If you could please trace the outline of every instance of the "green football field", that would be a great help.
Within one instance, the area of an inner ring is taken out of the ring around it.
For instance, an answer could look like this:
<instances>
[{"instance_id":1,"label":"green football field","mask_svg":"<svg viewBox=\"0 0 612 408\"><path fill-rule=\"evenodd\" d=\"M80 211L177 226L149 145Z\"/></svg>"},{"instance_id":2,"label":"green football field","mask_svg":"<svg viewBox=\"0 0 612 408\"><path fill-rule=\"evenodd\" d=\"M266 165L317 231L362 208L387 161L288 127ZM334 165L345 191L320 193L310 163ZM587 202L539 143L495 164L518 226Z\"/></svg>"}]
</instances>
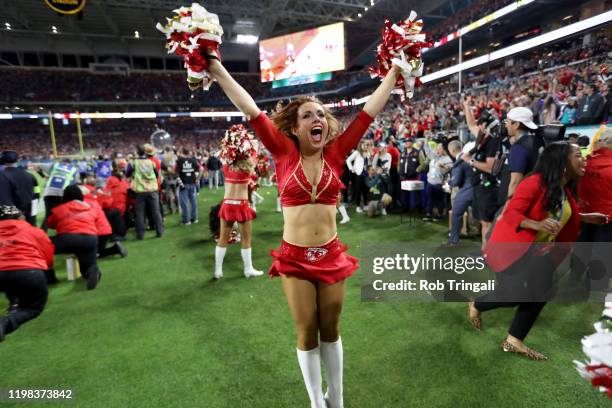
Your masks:
<instances>
[{"instance_id":1,"label":"green football field","mask_svg":"<svg viewBox=\"0 0 612 408\"><path fill-rule=\"evenodd\" d=\"M220 200L223 191L203 190L199 197L200 224L182 227L177 215L166 217L166 235L159 240L149 231L144 241L127 240L128 257L101 260L102 279L96 291L86 291L84 281L67 282L64 257L57 257L57 273L61 283L51 288L47 307L41 316L26 324L1 343L0 389L74 389L73 400L68 406L97 407L309 407L309 403L296 360L294 330L278 279L243 277L239 243L230 246L225 259L223 280L212 281L215 244L208 231L208 208ZM345 407L607 407L611 402L580 378L571 361L583 358L580 337L593 333L592 323L598 319L603 305L591 303L547 305L527 340L527 344L549 356L549 361L535 362L499 351L513 312L507 309L485 313L482 333L471 330L466 322L465 303L361 302L359 270L348 282L341 329L345 359ZM360 256L362 242L443 242L447 229L442 225L401 223L397 214L371 220L350 210L351 223L339 226L340 238L351 246L351 254ZM260 190L266 201L258 207L258 217L254 224L254 266L266 270L270 263L269 250L280 243L283 219L274 210L275 191L269 187ZM17 407L38 406L23 402L12 404ZM5 309L7 300L0 298L0 308Z\"/></svg>"}]
</instances>

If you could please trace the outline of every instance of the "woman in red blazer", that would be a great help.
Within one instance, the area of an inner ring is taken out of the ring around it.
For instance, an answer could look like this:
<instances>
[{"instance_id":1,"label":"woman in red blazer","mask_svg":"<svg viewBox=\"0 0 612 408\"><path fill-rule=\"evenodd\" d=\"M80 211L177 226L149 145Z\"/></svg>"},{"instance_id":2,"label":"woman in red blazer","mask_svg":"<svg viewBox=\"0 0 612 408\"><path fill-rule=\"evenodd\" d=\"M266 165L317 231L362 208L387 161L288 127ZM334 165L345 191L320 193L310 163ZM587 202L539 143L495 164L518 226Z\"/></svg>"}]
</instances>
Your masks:
<instances>
[{"instance_id":1,"label":"woman in red blazer","mask_svg":"<svg viewBox=\"0 0 612 408\"><path fill-rule=\"evenodd\" d=\"M523 342L544 306L552 288L553 272L570 250L572 245L557 244L575 242L579 233L581 218L575 197L576 182L584 173L585 163L578 146L564 142L559 142L548 145L541 155L532 175L526 178L520 183L502 216L497 222L484 250L484 255L490 268L497 273L496 290L469 303L469 320L475 328L481 329L481 312L501 307L518 307L506 339L502 344L502 349L507 352L518 353L535 360L545 360L544 355L526 346ZM582 220L589 222L602 221L590 215Z\"/></svg>"}]
</instances>

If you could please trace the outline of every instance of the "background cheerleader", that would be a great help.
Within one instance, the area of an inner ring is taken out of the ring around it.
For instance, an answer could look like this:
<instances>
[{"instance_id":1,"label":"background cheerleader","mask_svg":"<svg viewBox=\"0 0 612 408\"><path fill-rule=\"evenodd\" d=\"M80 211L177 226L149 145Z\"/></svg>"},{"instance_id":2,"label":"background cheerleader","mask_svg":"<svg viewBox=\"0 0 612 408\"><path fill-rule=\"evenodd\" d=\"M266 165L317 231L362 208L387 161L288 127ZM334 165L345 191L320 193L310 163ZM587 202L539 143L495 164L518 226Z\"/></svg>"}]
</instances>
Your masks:
<instances>
[{"instance_id":1,"label":"background cheerleader","mask_svg":"<svg viewBox=\"0 0 612 408\"><path fill-rule=\"evenodd\" d=\"M251 236L252 228L252 220L256 218L256 213L249 205L249 191L248 187L251 175L254 171L254 162L253 158L256 153L256 149L252 137L242 125L234 125L226 133L221 143L221 157L224 162L223 169L225 184L224 198L219 211L219 216L221 220L219 240L215 249L215 264L214 279L220 279L223 275L222 266L234 221L239 223L241 239L241 254L244 265L244 274L246 278L264 275L263 272L255 269L252 264Z\"/></svg>"}]
</instances>

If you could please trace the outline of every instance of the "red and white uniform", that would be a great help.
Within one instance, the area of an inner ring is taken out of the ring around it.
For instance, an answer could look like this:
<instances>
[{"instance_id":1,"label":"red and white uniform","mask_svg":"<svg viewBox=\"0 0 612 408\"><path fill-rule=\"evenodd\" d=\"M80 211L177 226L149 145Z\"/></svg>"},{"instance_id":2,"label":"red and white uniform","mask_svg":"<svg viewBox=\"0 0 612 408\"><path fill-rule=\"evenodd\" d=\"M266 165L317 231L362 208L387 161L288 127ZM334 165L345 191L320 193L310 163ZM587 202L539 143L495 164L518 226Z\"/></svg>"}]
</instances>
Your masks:
<instances>
[{"instance_id":1,"label":"red and white uniform","mask_svg":"<svg viewBox=\"0 0 612 408\"><path fill-rule=\"evenodd\" d=\"M256 218L256 213L249 205L248 199L232 199L224 198L219 213L219 217L224 220L230 222L244 222L252 220ZM223 170L224 178L225 182L235 184L246 184L248 185L251 180L251 173L244 171L235 171L228 165L224 163Z\"/></svg>"},{"instance_id":2,"label":"red and white uniform","mask_svg":"<svg viewBox=\"0 0 612 408\"><path fill-rule=\"evenodd\" d=\"M275 159L278 186L281 202L284 207L298 206L317 203L335 206L342 183L340 179L345 158L358 143L372 122L372 118L362 110L343 133L323 149L323 168L319 183L315 187L310 184L304 172L300 153L295 143L277 129L272 121L263 112L250 122L259 138ZM270 251L274 260L269 272L269 276L289 275L304 279L313 279L331 284L338 282L353 274L358 267L358 259L347 254L348 247L335 238L316 247L302 247L283 241L279 249Z\"/></svg>"},{"instance_id":3,"label":"red and white uniform","mask_svg":"<svg viewBox=\"0 0 612 408\"><path fill-rule=\"evenodd\" d=\"M32 226L28 222L20 220L2 220L0 223L0 271L23 270L30 269L47 270L53 266L54 247L47 235L43 230Z\"/></svg>"}]
</instances>

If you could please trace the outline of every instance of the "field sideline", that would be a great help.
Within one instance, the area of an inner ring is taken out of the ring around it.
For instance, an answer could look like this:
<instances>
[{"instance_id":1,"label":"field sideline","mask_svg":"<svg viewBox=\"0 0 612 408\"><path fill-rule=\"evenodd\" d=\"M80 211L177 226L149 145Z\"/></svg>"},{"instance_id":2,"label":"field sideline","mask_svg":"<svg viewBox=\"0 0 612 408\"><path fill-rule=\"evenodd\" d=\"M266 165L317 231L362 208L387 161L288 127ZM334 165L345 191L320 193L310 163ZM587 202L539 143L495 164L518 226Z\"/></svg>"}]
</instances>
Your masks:
<instances>
[{"instance_id":1,"label":"field sideline","mask_svg":"<svg viewBox=\"0 0 612 408\"><path fill-rule=\"evenodd\" d=\"M225 259L223 280L212 281L215 244L208 231L208 211L222 198L223 189L212 193L204 189L199 197L200 224L182 227L176 214L165 219L166 234L160 241L149 231L144 241L135 242L132 229L127 244L129 257L101 260L102 279L97 290L86 292L84 282L66 282L64 257L58 257L57 274L62 282L51 288L49 301L43 315L21 327L0 344L1 360L0 388L74 388L74 407L309 407L309 403L296 360L294 330L278 279L243 278L239 244L230 245ZM573 367L572 360L583 358L580 337L594 332L592 324L601 315L601 303L547 304L526 343L550 357L548 362L536 362L503 353L499 348L510 321L512 310L497 310L484 315L482 333L468 328L465 303L362 303L358 272L348 282L341 329L345 356L345 404L346 408L435 407L607 407L610 401L581 379ZM371 220L350 210L351 223L339 226L339 237L351 247L351 253L359 258L361 242L440 242L445 240L446 227L429 223L400 224L397 214ZM258 206L258 218L254 224L253 265L266 271L270 263L269 250L279 245L282 228L282 216L274 211L275 191L271 188L261 188L266 201ZM1 402L2 406L23 407L30 404ZM6 309L6 298L0 297L0 309Z\"/></svg>"}]
</instances>

